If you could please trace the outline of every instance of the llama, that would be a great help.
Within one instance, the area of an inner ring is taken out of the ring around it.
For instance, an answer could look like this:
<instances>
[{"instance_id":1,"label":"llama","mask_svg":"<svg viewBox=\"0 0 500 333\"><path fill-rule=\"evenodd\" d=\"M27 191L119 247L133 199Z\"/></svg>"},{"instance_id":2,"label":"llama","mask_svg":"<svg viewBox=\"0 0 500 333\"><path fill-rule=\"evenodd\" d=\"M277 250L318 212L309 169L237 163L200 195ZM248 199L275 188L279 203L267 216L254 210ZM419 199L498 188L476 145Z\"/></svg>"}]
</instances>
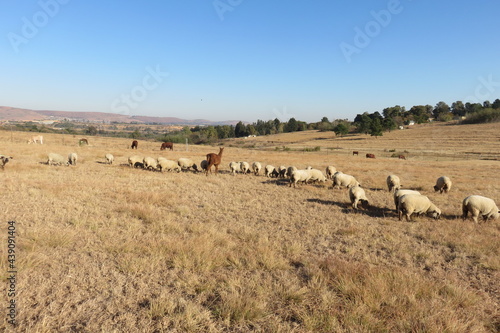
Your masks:
<instances>
[{"instance_id":1,"label":"llama","mask_svg":"<svg viewBox=\"0 0 500 333\"><path fill-rule=\"evenodd\" d=\"M206 157L208 164L206 171L206 175L208 176L209 170L211 173L211 167L214 166L215 166L215 172L217 175L218 171L218 167L221 162L222 155L224 148L225 147L221 147L219 152L218 154L212 153L207 154Z\"/></svg>"}]
</instances>

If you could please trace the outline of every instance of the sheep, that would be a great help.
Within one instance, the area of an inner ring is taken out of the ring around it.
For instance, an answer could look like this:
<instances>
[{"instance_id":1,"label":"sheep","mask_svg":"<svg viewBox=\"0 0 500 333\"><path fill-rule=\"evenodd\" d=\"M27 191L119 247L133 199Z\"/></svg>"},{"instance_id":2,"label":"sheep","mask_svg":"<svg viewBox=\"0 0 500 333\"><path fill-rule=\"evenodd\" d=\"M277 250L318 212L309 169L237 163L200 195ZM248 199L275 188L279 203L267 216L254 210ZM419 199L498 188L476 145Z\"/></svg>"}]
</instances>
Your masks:
<instances>
[{"instance_id":1,"label":"sheep","mask_svg":"<svg viewBox=\"0 0 500 333\"><path fill-rule=\"evenodd\" d=\"M281 178L285 178L287 170L286 166L279 166L277 170L278 174L279 177Z\"/></svg>"},{"instance_id":2,"label":"sheep","mask_svg":"<svg viewBox=\"0 0 500 333\"><path fill-rule=\"evenodd\" d=\"M293 172L294 171L298 169L294 166L290 166L287 168L286 177L291 178L291 176Z\"/></svg>"},{"instance_id":3,"label":"sheep","mask_svg":"<svg viewBox=\"0 0 500 333\"><path fill-rule=\"evenodd\" d=\"M388 187L388 191L393 193L394 192L401 188L401 184L400 179L398 176L392 174L387 177L386 182Z\"/></svg>"},{"instance_id":4,"label":"sheep","mask_svg":"<svg viewBox=\"0 0 500 333\"><path fill-rule=\"evenodd\" d=\"M252 168L254 175L258 176L260 172L260 171L262 168L262 166L260 162L253 162L252 164Z\"/></svg>"},{"instance_id":5,"label":"sheep","mask_svg":"<svg viewBox=\"0 0 500 333\"><path fill-rule=\"evenodd\" d=\"M333 166L327 166L326 169L326 177L329 179L333 180L333 176L336 171L337 171L335 167Z\"/></svg>"},{"instance_id":6,"label":"sheep","mask_svg":"<svg viewBox=\"0 0 500 333\"><path fill-rule=\"evenodd\" d=\"M360 202L363 207L364 208L368 208L368 200L365 193L364 189L358 186L354 186L349 189L349 196L352 206L354 209L358 209L358 202L359 204Z\"/></svg>"},{"instance_id":7,"label":"sheep","mask_svg":"<svg viewBox=\"0 0 500 333\"><path fill-rule=\"evenodd\" d=\"M203 171L207 171L208 166L208 162L207 160L203 160L200 162L200 166L202 170Z\"/></svg>"},{"instance_id":8,"label":"sheep","mask_svg":"<svg viewBox=\"0 0 500 333\"><path fill-rule=\"evenodd\" d=\"M333 187L336 188L340 188L341 186L345 186L348 188L355 186L361 186L359 182L356 180L354 176L342 173L343 172L336 172L333 177Z\"/></svg>"},{"instance_id":9,"label":"sheep","mask_svg":"<svg viewBox=\"0 0 500 333\"><path fill-rule=\"evenodd\" d=\"M250 171L250 166L248 162L240 162L240 168L243 174L249 173Z\"/></svg>"},{"instance_id":10,"label":"sheep","mask_svg":"<svg viewBox=\"0 0 500 333\"><path fill-rule=\"evenodd\" d=\"M112 164L114 161L114 156L111 154L109 153L105 155L106 163L108 164Z\"/></svg>"},{"instance_id":11,"label":"sheep","mask_svg":"<svg viewBox=\"0 0 500 333\"><path fill-rule=\"evenodd\" d=\"M14 158L10 156L0 155L0 168L3 169L4 169L5 164L9 162L9 160L10 160Z\"/></svg>"},{"instance_id":12,"label":"sheep","mask_svg":"<svg viewBox=\"0 0 500 333\"><path fill-rule=\"evenodd\" d=\"M406 219L409 223L411 220L411 216L413 213L420 214L425 214L423 213L432 214L433 219L438 219L441 214L441 210L432 203L429 198L423 195L417 194L405 194L399 198L398 209L398 215L400 222L402 219L403 213L406 217Z\"/></svg>"},{"instance_id":13,"label":"sheep","mask_svg":"<svg viewBox=\"0 0 500 333\"><path fill-rule=\"evenodd\" d=\"M157 160L151 157L145 157L143 160L143 165L145 169L149 170L153 170L157 169Z\"/></svg>"},{"instance_id":14,"label":"sheep","mask_svg":"<svg viewBox=\"0 0 500 333\"><path fill-rule=\"evenodd\" d=\"M313 182L326 182L327 180L327 179L323 173L319 170L310 168L312 169L308 169L310 174L310 178L309 180Z\"/></svg>"},{"instance_id":15,"label":"sheep","mask_svg":"<svg viewBox=\"0 0 500 333\"><path fill-rule=\"evenodd\" d=\"M436 184L434 187L435 192L440 191L440 193L443 193L443 190L446 194L451 189L452 183L449 177L444 176L437 178Z\"/></svg>"},{"instance_id":16,"label":"sheep","mask_svg":"<svg viewBox=\"0 0 500 333\"><path fill-rule=\"evenodd\" d=\"M278 177L278 172L274 166L270 165L266 165L265 168L265 173L266 177Z\"/></svg>"},{"instance_id":17,"label":"sheep","mask_svg":"<svg viewBox=\"0 0 500 333\"><path fill-rule=\"evenodd\" d=\"M399 189L394 192L394 202L396 211L398 211L399 199L402 195L409 194L420 194L420 192L418 191L406 189Z\"/></svg>"},{"instance_id":18,"label":"sheep","mask_svg":"<svg viewBox=\"0 0 500 333\"><path fill-rule=\"evenodd\" d=\"M143 158L139 156L135 155L130 157L129 156L128 161L129 167L137 167L137 163L143 164Z\"/></svg>"},{"instance_id":19,"label":"sheep","mask_svg":"<svg viewBox=\"0 0 500 333\"><path fill-rule=\"evenodd\" d=\"M478 217L480 214L485 222L490 218L497 219L500 215L500 210L492 199L482 196L476 195L472 195L467 197L463 200L462 207L463 214L462 217L464 221L467 217L469 212L471 213L471 216L475 223L478 223Z\"/></svg>"},{"instance_id":20,"label":"sheep","mask_svg":"<svg viewBox=\"0 0 500 333\"><path fill-rule=\"evenodd\" d=\"M68 156L68 163L72 165L76 165L77 161L78 158L76 153L70 153Z\"/></svg>"},{"instance_id":21,"label":"sheep","mask_svg":"<svg viewBox=\"0 0 500 333\"><path fill-rule=\"evenodd\" d=\"M181 167L178 162L171 160L166 159L166 158L161 157L159 158L158 159L157 167L160 171L161 172L168 171L172 171L181 172Z\"/></svg>"},{"instance_id":22,"label":"sheep","mask_svg":"<svg viewBox=\"0 0 500 333\"><path fill-rule=\"evenodd\" d=\"M63 158L64 157L60 155L55 153L49 153L48 155L47 164L50 165L67 165L69 164L67 159Z\"/></svg>"},{"instance_id":23,"label":"sheep","mask_svg":"<svg viewBox=\"0 0 500 333\"><path fill-rule=\"evenodd\" d=\"M237 162L233 161L229 163L229 167L232 174L235 175L237 171L241 171L241 166L240 162Z\"/></svg>"},{"instance_id":24,"label":"sheep","mask_svg":"<svg viewBox=\"0 0 500 333\"><path fill-rule=\"evenodd\" d=\"M290 179L289 186L291 187L293 183L294 189L299 181L305 183L310 180L311 176L311 170L306 170L308 169L304 170L296 170L292 172L292 175Z\"/></svg>"},{"instance_id":25,"label":"sheep","mask_svg":"<svg viewBox=\"0 0 500 333\"><path fill-rule=\"evenodd\" d=\"M190 170L191 168L195 171L198 171L198 167L197 166L191 159L187 158L179 158L178 160L178 164L181 168L183 170L185 169Z\"/></svg>"}]
</instances>

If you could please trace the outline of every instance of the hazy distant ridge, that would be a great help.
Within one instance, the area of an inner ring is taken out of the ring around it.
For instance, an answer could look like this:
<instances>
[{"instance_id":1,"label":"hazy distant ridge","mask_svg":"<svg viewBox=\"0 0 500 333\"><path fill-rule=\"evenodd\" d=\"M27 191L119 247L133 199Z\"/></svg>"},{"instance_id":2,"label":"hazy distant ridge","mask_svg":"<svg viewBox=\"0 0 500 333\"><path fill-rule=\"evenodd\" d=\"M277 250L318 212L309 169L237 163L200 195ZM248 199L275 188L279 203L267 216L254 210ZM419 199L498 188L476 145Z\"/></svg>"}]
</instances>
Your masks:
<instances>
[{"instance_id":1,"label":"hazy distant ridge","mask_svg":"<svg viewBox=\"0 0 500 333\"><path fill-rule=\"evenodd\" d=\"M5 106L0 106L0 121L29 121L52 120L60 120L64 119L73 120L95 122L112 122L129 123L133 122L142 123L157 123L161 124L190 125L235 125L239 120L217 121L212 121L204 119L198 119L190 120L173 117L132 116L111 113L99 112L83 112L61 111L39 110L33 110L9 107Z\"/></svg>"}]
</instances>

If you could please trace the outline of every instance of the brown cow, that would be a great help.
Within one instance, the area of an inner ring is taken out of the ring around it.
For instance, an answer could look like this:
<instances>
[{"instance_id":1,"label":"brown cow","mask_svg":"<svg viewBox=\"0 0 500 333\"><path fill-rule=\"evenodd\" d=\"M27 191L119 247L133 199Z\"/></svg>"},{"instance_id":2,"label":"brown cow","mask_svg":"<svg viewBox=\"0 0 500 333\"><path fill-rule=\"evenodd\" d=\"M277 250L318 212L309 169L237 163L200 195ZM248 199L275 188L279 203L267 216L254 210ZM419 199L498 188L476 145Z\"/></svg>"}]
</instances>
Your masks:
<instances>
[{"instance_id":1,"label":"brown cow","mask_svg":"<svg viewBox=\"0 0 500 333\"><path fill-rule=\"evenodd\" d=\"M173 143L171 142L163 142L160 148L160 150L163 150L168 149L172 151L173 151Z\"/></svg>"},{"instance_id":2,"label":"brown cow","mask_svg":"<svg viewBox=\"0 0 500 333\"><path fill-rule=\"evenodd\" d=\"M218 154L212 153L210 153L206 155L208 164L206 172L207 177L210 170L211 173L211 167L214 166L215 166L215 172L217 175L218 171L218 167L221 162L222 155L223 153L224 147L221 147L219 152Z\"/></svg>"},{"instance_id":3,"label":"brown cow","mask_svg":"<svg viewBox=\"0 0 500 333\"><path fill-rule=\"evenodd\" d=\"M407 160L405 159L407 158L403 155L399 155L399 159Z\"/></svg>"},{"instance_id":4,"label":"brown cow","mask_svg":"<svg viewBox=\"0 0 500 333\"><path fill-rule=\"evenodd\" d=\"M137 149L138 147L138 142L137 140L133 140L132 142L131 149L135 149L133 148Z\"/></svg>"},{"instance_id":5,"label":"brown cow","mask_svg":"<svg viewBox=\"0 0 500 333\"><path fill-rule=\"evenodd\" d=\"M371 158L375 159L375 155L370 153L368 153L367 155L366 153L366 158Z\"/></svg>"},{"instance_id":6,"label":"brown cow","mask_svg":"<svg viewBox=\"0 0 500 333\"><path fill-rule=\"evenodd\" d=\"M355 155L359 155L359 152L357 151L353 151L353 157Z\"/></svg>"}]
</instances>

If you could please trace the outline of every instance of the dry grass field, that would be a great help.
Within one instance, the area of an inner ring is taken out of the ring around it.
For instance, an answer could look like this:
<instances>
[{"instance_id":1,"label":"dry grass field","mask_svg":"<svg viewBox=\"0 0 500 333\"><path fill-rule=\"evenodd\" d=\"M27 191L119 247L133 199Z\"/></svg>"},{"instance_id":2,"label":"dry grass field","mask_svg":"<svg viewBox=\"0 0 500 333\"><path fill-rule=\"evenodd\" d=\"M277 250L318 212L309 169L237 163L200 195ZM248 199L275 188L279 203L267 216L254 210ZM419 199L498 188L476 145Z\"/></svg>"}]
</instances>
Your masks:
<instances>
[{"instance_id":1,"label":"dry grass field","mask_svg":"<svg viewBox=\"0 0 500 333\"><path fill-rule=\"evenodd\" d=\"M500 331L500 219L477 224L460 219L462 199L471 194L487 195L500 204L500 133L498 124L455 126L433 124L385 134L377 139L366 135L335 138L333 133L305 132L226 141L221 173L217 176L191 172L165 173L131 169L126 165L128 156L135 155L171 158L190 157L199 163L208 152L217 152L219 147L176 145L173 152L159 150L160 143L140 141L138 151L129 149L130 139L89 137L89 146L78 147L78 137L46 134L44 145L27 145L28 132L0 132L1 154L14 156L1 173L2 226L0 233L0 276L4 282L8 278L7 245L7 221L16 220L16 280L17 327L7 323L7 293L3 291L0 331L15 332L419 332L496 332ZM259 161L263 164L310 166L323 170L328 164L357 177L365 189L372 207L355 211L350 207L347 189L332 189L332 182L290 188L286 181L257 175L228 174L229 161ZM391 173L399 175L405 188L419 189L443 211L440 221L422 215L413 222L399 221L384 180ZM79 154L77 166L49 166L44 164L48 152ZM447 174L455 183L448 194L433 193L436 178ZM104 165L105 153L115 154L115 165ZM407 160L391 158L392 153L405 153ZM321 150L304 153L303 149L320 146ZM377 159L365 159L364 153L374 153ZM352 150L359 150L360 156L352 156Z\"/></svg>"}]
</instances>

